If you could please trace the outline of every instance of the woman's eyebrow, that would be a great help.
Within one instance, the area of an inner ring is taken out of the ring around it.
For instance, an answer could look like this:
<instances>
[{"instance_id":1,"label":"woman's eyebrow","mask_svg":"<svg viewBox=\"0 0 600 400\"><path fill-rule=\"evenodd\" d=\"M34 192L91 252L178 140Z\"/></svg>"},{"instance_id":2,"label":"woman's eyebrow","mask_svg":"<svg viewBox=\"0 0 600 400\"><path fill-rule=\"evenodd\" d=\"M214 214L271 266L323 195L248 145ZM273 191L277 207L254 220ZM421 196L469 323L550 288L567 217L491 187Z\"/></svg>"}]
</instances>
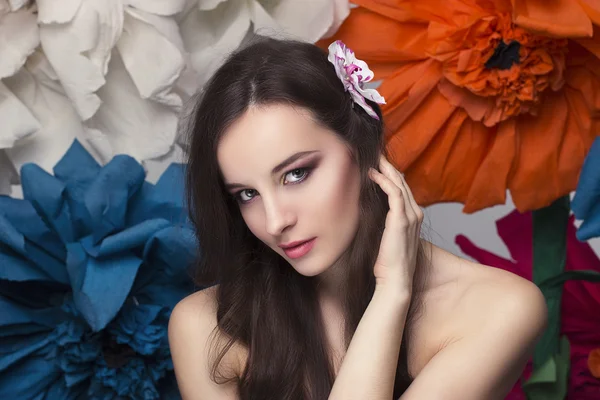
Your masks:
<instances>
[{"instance_id":1,"label":"woman's eyebrow","mask_svg":"<svg viewBox=\"0 0 600 400\"><path fill-rule=\"evenodd\" d=\"M298 152L290 156L278 164L272 169L271 174L274 175L281 171L294 162L302 158L311 154L318 153L318 150L314 150L310 151L306 151ZM232 190L246 186L238 183L226 183L225 186L227 190Z\"/></svg>"}]
</instances>

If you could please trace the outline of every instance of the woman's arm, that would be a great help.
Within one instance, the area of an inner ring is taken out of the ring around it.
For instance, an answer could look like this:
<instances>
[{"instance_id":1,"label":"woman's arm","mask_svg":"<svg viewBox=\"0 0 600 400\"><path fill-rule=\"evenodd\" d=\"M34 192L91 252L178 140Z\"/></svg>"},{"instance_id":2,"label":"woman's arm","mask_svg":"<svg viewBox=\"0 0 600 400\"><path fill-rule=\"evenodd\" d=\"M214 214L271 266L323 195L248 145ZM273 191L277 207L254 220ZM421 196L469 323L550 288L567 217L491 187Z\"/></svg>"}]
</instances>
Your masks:
<instances>
[{"instance_id":1,"label":"woman's arm","mask_svg":"<svg viewBox=\"0 0 600 400\"><path fill-rule=\"evenodd\" d=\"M330 400L350 400L354 399L387 400L392 399L399 353L407 314L410 301L410 296L399 295L398 293L377 288L356 330L340 368L329 397Z\"/></svg>"}]
</instances>

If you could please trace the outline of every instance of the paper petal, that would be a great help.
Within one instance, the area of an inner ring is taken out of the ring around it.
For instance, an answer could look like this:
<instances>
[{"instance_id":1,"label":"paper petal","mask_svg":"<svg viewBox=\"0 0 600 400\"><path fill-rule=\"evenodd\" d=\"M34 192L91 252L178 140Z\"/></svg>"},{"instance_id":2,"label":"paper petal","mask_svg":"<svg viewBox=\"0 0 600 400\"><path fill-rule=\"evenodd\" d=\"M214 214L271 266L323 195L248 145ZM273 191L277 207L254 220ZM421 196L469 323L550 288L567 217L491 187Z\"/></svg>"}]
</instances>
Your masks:
<instances>
[{"instance_id":1,"label":"paper petal","mask_svg":"<svg viewBox=\"0 0 600 400\"><path fill-rule=\"evenodd\" d=\"M185 47L189 51L193 68L199 75L196 89L207 81L230 53L239 47L250 26L250 13L246 2L240 3L233 1L227 1L218 5L214 10L204 11L194 8L183 18L180 28Z\"/></svg>"},{"instance_id":2,"label":"paper petal","mask_svg":"<svg viewBox=\"0 0 600 400\"><path fill-rule=\"evenodd\" d=\"M130 249L142 247L159 231L166 228L170 225L169 221L162 219L149 219L141 223L123 230L105 238L96 246L91 236L84 238L81 243L87 253L96 258L105 258L118 255Z\"/></svg>"},{"instance_id":3,"label":"paper petal","mask_svg":"<svg viewBox=\"0 0 600 400\"><path fill-rule=\"evenodd\" d=\"M173 26L162 30L177 30L177 26L174 20L166 17L153 16L128 8L125 17L125 31L117 44L122 59L139 93L143 99L151 99L176 109L182 105L182 100L178 95L172 92L172 86L180 75L185 66L184 59L178 48L160 33L152 23Z\"/></svg>"},{"instance_id":4,"label":"paper petal","mask_svg":"<svg viewBox=\"0 0 600 400\"><path fill-rule=\"evenodd\" d=\"M17 185L19 180L17 172L12 163L4 151L0 149L0 195L10 195L12 191L12 185Z\"/></svg>"},{"instance_id":5,"label":"paper petal","mask_svg":"<svg viewBox=\"0 0 600 400\"><path fill-rule=\"evenodd\" d=\"M129 293L141 262L133 253L123 254L118 257L107 258L98 260L88 256L82 246L78 243L68 245L68 257L67 266L71 279L73 290L73 297L78 310L82 313L90 327L96 332L101 330L115 317Z\"/></svg>"},{"instance_id":6,"label":"paper petal","mask_svg":"<svg viewBox=\"0 0 600 400\"><path fill-rule=\"evenodd\" d=\"M206 11L215 9L218 6L225 1L229 1L227 0L197 0L197 6L200 10Z\"/></svg>"},{"instance_id":7,"label":"paper petal","mask_svg":"<svg viewBox=\"0 0 600 400\"><path fill-rule=\"evenodd\" d=\"M47 57L57 74L68 96L72 101L76 110L83 120L87 120L94 115L100 105L100 99L95 93L105 82L104 76L106 73L112 50L121 34L123 27L124 12L121 2L117 0L109 2L100 0L82 2L74 18L69 24L57 25L40 24L40 36L43 49Z\"/></svg>"},{"instance_id":8,"label":"paper petal","mask_svg":"<svg viewBox=\"0 0 600 400\"><path fill-rule=\"evenodd\" d=\"M591 215L594 207L600 203L600 136L594 142L586 158L581 171L577 189L575 196L571 205L575 214L578 219L584 219Z\"/></svg>"},{"instance_id":9,"label":"paper petal","mask_svg":"<svg viewBox=\"0 0 600 400\"><path fill-rule=\"evenodd\" d=\"M35 49L39 45L40 41L36 17L37 16L28 10L19 10L21 11L9 13L3 16L0 15L0 79L13 75L24 65L27 58Z\"/></svg>"},{"instance_id":10,"label":"paper petal","mask_svg":"<svg viewBox=\"0 0 600 400\"><path fill-rule=\"evenodd\" d=\"M62 24L72 21L82 4L84 0L60 0L60 5L58 6L55 0L36 0L36 4L38 9L38 21L43 24L51 24L55 23Z\"/></svg>"},{"instance_id":11,"label":"paper petal","mask_svg":"<svg viewBox=\"0 0 600 400\"><path fill-rule=\"evenodd\" d=\"M130 198L134 196L144 182L145 173L142 167L129 156L120 155L113 158L99 173L85 193L85 204L91 218L94 242L97 243L108 235L125 228L126 224L125 216L128 210L127 205Z\"/></svg>"},{"instance_id":12,"label":"paper petal","mask_svg":"<svg viewBox=\"0 0 600 400\"><path fill-rule=\"evenodd\" d=\"M76 240L76 235L72 222L72 217L66 197L66 188L65 184L55 177L45 171L35 164L25 164L22 169L22 183L24 198L30 201L38 212L52 229L60 238L63 243L68 243Z\"/></svg>"},{"instance_id":13,"label":"paper petal","mask_svg":"<svg viewBox=\"0 0 600 400\"><path fill-rule=\"evenodd\" d=\"M279 27L284 29L286 33L291 35L296 38L313 43L322 37L334 23L334 3L330 0L312 0L309 7L303 2L295 0L281 0L277 2L264 2L264 9L277 24ZM257 24L256 28L260 28L260 24L264 22L264 18L257 20L254 16L258 16L263 7L260 2L255 0L253 21Z\"/></svg>"},{"instance_id":14,"label":"paper petal","mask_svg":"<svg viewBox=\"0 0 600 400\"><path fill-rule=\"evenodd\" d=\"M13 12L16 11L20 10L23 6L30 4L30 0L2 0L4 1L8 1L9 5L10 3L10 8ZM1 10L1 5L0 8Z\"/></svg>"},{"instance_id":15,"label":"paper petal","mask_svg":"<svg viewBox=\"0 0 600 400\"><path fill-rule=\"evenodd\" d=\"M344 20L349 16L351 7L350 3L346 0L333 0L334 8L333 17L333 21L331 25L327 31L323 34L322 38L326 38L330 37L336 33L339 29Z\"/></svg>"},{"instance_id":16,"label":"paper petal","mask_svg":"<svg viewBox=\"0 0 600 400\"><path fill-rule=\"evenodd\" d=\"M182 11L185 7L186 3L186 0L126 0L126 4L140 10L159 15L170 16Z\"/></svg>"},{"instance_id":17,"label":"paper petal","mask_svg":"<svg viewBox=\"0 0 600 400\"><path fill-rule=\"evenodd\" d=\"M10 148L14 146L16 141L29 135L40 129L40 123L30 111L11 90L0 81L0 121L2 121L2 128L0 131L0 149L5 148Z\"/></svg>"},{"instance_id":18,"label":"paper petal","mask_svg":"<svg viewBox=\"0 0 600 400\"><path fill-rule=\"evenodd\" d=\"M71 102L66 96L60 83L54 80L55 73L45 57L40 51L36 51L28 60L25 66L15 75L3 80L6 85L25 107L31 112L41 128L32 135L20 141L17 146L5 151L8 157L17 169L27 162L34 162L47 171L51 171L53 166L58 162L76 137L80 138L83 142L94 155L98 156L97 152L87 144L85 138L87 134ZM24 116L21 122L26 121ZM104 156L109 158L112 154ZM0 113L2 109L0 105Z\"/></svg>"},{"instance_id":19,"label":"paper petal","mask_svg":"<svg viewBox=\"0 0 600 400\"><path fill-rule=\"evenodd\" d=\"M46 399L45 394L46 388L60 378L61 372L56 364L51 360L46 359L44 355L29 358L23 362L1 373L0 374L0 398L7 399L30 399L41 400Z\"/></svg>"},{"instance_id":20,"label":"paper petal","mask_svg":"<svg viewBox=\"0 0 600 400\"><path fill-rule=\"evenodd\" d=\"M127 154L139 160L158 157L167 153L174 142L178 123L178 114L171 108L150 100L141 99L118 53L114 53L112 58L107 77L107 83L97 92L104 102L95 116L87 122L88 126L101 132L106 136L116 154Z\"/></svg>"},{"instance_id":21,"label":"paper petal","mask_svg":"<svg viewBox=\"0 0 600 400\"><path fill-rule=\"evenodd\" d=\"M50 231L28 201L0 197L0 206L2 210L0 216L3 234L0 238L0 243L5 255L3 268L6 268L3 278L11 280L45 280L63 283L68 283L63 262L65 256L62 244L54 232ZM17 264L27 269L19 272L16 268ZM31 265L26 263L31 261Z\"/></svg>"}]
</instances>

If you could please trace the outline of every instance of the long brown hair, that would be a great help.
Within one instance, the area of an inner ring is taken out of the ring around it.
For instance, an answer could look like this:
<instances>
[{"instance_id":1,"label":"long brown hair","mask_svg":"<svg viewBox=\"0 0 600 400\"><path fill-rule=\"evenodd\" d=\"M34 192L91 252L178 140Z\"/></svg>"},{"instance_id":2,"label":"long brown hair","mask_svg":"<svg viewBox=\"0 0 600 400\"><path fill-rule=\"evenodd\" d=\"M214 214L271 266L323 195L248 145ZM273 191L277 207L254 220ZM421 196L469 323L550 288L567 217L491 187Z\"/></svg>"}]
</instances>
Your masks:
<instances>
[{"instance_id":1,"label":"long brown hair","mask_svg":"<svg viewBox=\"0 0 600 400\"><path fill-rule=\"evenodd\" d=\"M227 339L225 346L212 347L217 355L212 366L212 379L218 382L237 380L241 399L326 399L334 382L332 362L326 344L325 330L317 297L315 278L300 275L281 257L254 236L245 225L236 202L225 190L216 157L217 146L226 129L251 106L285 104L309 110L316 122L338 134L351 148L361 173L360 220L356 235L345 256L346 279L343 286L345 293L350 293L343 302L346 349L375 290L373 270L388 208L387 196L368 177L367 170L378 165L379 154L385 153L383 122L371 117L354 103L343 87L325 53L314 45L297 41L261 38L231 55L194 99L194 106L183 125L188 137L187 196L191 220L195 224L200 250L195 277L196 283L204 287L217 284L217 333ZM394 389L394 398L398 398L410 382L406 362L410 326L418 312L425 276L426 256L420 247L413 296L408 315ZM217 370L224 356L235 342L248 348L247 363L240 377L226 377ZM381 111L375 103L369 103L381 118Z\"/></svg>"}]
</instances>

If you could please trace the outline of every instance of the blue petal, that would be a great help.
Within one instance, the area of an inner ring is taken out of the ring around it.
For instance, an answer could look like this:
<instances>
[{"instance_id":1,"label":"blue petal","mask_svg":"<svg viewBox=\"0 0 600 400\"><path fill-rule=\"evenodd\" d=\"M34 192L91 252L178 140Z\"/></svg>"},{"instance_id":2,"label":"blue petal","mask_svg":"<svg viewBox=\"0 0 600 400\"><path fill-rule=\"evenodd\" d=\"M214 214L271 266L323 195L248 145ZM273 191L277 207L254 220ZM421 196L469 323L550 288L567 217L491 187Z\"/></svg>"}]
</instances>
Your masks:
<instances>
[{"instance_id":1,"label":"blue petal","mask_svg":"<svg viewBox=\"0 0 600 400\"><path fill-rule=\"evenodd\" d=\"M75 237L85 236L91 232L91 219L85 205L84 198L88 188L95 179L101 169L100 165L93 158L82 146L76 139L63 157L54 168L54 175L66 185L68 203L71 214Z\"/></svg>"},{"instance_id":2,"label":"blue petal","mask_svg":"<svg viewBox=\"0 0 600 400\"><path fill-rule=\"evenodd\" d=\"M88 256L80 243L68 244L67 268L72 282L74 303L94 332L102 330L115 316L122 306L130 291L141 263L140 259L130 252L126 252L110 257L95 259Z\"/></svg>"},{"instance_id":3,"label":"blue petal","mask_svg":"<svg viewBox=\"0 0 600 400\"><path fill-rule=\"evenodd\" d=\"M140 164L130 157L123 155L118 155L113 158L100 172L85 194L85 204L91 217L93 236L96 243L108 235L126 227L125 219L128 208L128 201L139 189L144 182L145 172Z\"/></svg>"},{"instance_id":4,"label":"blue petal","mask_svg":"<svg viewBox=\"0 0 600 400\"><path fill-rule=\"evenodd\" d=\"M45 245L46 249L41 248L27 240L23 234L8 220L7 216L0 214L0 278L16 281L35 280L52 280L63 283L68 282L64 264L46 251L53 246L51 241L41 244ZM54 248L54 253L59 252L59 248ZM55 246L62 246L60 242ZM43 233L40 236L44 237Z\"/></svg>"},{"instance_id":5,"label":"blue petal","mask_svg":"<svg viewBox=\"0 0 600 400\"><path fill-rule=\"evenodd\" d=\"M48 347L54 347L53 339L51 335L47 333L39 333L21 337L4 337L0 346L0 373L15 367L24 362L34 353L40 351L42 348L44 353L48 353L52 350Z\"/></svg>"},{"instance_id":6,"label":"blue petal","mask_svg":"<svg viewBox=\"0 0 600 400\"><path fill-rule=\"evenodd\" d=\"M44 397L35 397L41 395L60 377L61 371L57 368L52 360L46 360L43 356L31 357L15 366L0 373L0 399L21 399L42 398Z\"/></svg>"},{"instance_id":7,"label":"blue petal","mask_svg":"<svg viewBox=\"0 0 600 400\"><path fill-rule=\"evenodd\" d=\"M140 247L141 248L152 238L154 234L169 225L168 221L160 219L153 219L144 221L137 225L131 227L107 237L97 245L94 245L94 239L90 236L84 238L80 241L87 253L94 257L105 257Z\"/></svg>"},{"instance_id":8,"label":"blue petal","mask_svg":"<svg viewBox=\"0 0 600 400\"><path fill-rule=\"evenodd\" d=\"M197 247L197 243L194 231L188 228L181 226L170 226L156 233L152 240L147 242L144 252L144 261L151 263L159 261L170 268L165 272L167 276L174 277L181 277L183 273L187 276L188 269L198 256Z\"/></svg>"},{"instance_id":9,"label":"blue petal","mask_svg":"<svg viewBox=\"0 0 600 400\"><path fill-rule=\"evenodd\" d=\"M600 136L594 142L587 156L581 171L577 188L576 193L571 205L573 211L577 219L588 219L594 212L598 213L596 206L600 201ZM600 234L598 230L596 234Z\"/></svg>"},{"instance_id":10,"label":"blue petal","mask_svg":"<svg viewBox=\"0 0 600 400\"><path fill-rule=\"evenodd\" d=\"M139 193L132 201L133 204L132 211L128 218L130 224L135 224L144 219L150 218L163 218L169 221L173 224L189 224L187 210L184 206L184 178L185 170L182 164L173 163L163 173L155 186L145 182L143 193Z\"/></svg>"},{"instance_id":11,"label":"blue petal","mask_svg":"<svg viewBox=\"0 0 600 400\"><path fill-rule=\"evenodd\" d=\"M48 330L52 329L69 316L58 307L53 307L42 309L32 309L18 304L13 301L0 295L0 310L3 310L0 314L0 337L8 334L9 326L19 326L23 332L34 332L40 330ZM29 330L25 328L29 326Z\"/></svg>"},{"instance_id":12,"label":"blue petal","mask_svg":"<svg viewBox=\"0 0 600 400\"><path fill-rule=\"evenodd\" d=\"M70 211L66 199L66 189L65 184L35 164L26 164L21 169L21 178L24 198L30 201L40 215L42 215L52 228L60 237L63 243L71 242L75 240L75 235L71 221Z\"/></svg>"},{"instance_id":13,"label":"blue petal","mask_svg":"<svg viewBox=\"0 0 600 400\"><path fill-rule=\"evenodd\" d=\"M576 233L577 238L581 241L585 241L595 237L600 237L600 199L591 210L588 216L583 222L579 228Z\"/></svg>"}]
</instances>

